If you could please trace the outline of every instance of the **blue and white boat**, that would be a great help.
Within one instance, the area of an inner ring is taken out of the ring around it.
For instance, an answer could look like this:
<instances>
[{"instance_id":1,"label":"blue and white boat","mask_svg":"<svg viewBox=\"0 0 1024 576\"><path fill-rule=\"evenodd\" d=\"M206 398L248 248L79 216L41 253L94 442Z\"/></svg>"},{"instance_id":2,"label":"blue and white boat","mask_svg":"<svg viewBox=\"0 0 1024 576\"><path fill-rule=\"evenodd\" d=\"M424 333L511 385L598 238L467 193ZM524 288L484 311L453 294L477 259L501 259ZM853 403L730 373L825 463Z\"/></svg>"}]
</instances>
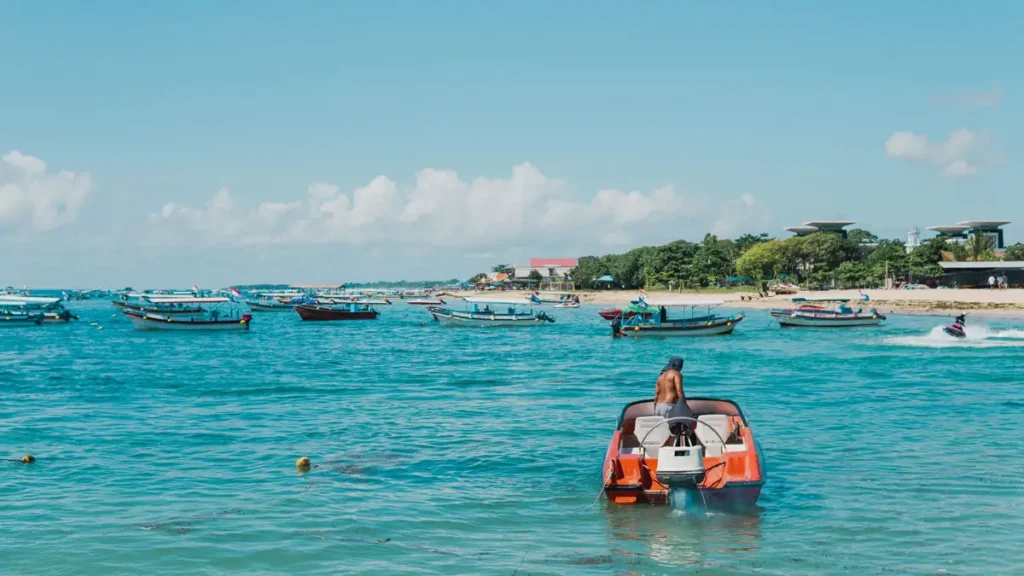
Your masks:
<instances>
[{"instance_id":1,"label":"blue and white boat","mask_svg":"<svg viewBox=\"0 0 1024 576\"><path fill-rule=\"evenodd\" d=\"M770 313L779 322L781 327L846 327L877 326L887 317L873 308L865 311L862 307L854 310L848 306L851 298L807 298L801 297L791 300L799 307L784 309L772 309ZM861 301L867 301L867 297L863 296ZM834 307L824 306L831 303Z\"/></svg>"},{"instance_id":2,"label":"blue and white boat","mask_svg":"<svg viewBox=\"0 0 1024 576\"><path fill-rule=\"evenodd\" d=\"M535 313L530 302L524 299L520 300L497 300L493 298L471 297L464 297L466 308L461 311L443 307L432 306L427 309L436 321L445 326L468 327L513 327L540 326L555 322L554 318L542 311Z\"/></svg>"},{"instance_id":3,"label":"blue and white boat","mask_svg":"<svg viewBox=\"0 0 1024 576\"><path fill-rule=\"evenodd\" d=\"M654 337L706 336L730 334L744 318L744 314L720 315L711 311L725 303L721 301L707 301L669 300L649 303L642 297L631 304L642 310L650 310L651 314L637 314L623 320L617 319L612 321L613 336ZM670 316L669 311L675 308L686 310L678 316Z\"/></svg>"},{"instance_id":4,"label":"blue and white boat","mask_svg":"<svg viewBox=\"0 0 1024 576\"><path fill-rule=\"evenodd\" d=\"M157 308L155 312L126 306L123 310L126 317L131 320L136 330L184 331L215 330L248 330L253 317L248 308L227 298L219 297L196 297L147 295L146 300Z\"/></svg>"},{"instance_id":5,"label":"blue and white boat","mask_svg":"<svg viewBox=\"0 0 1024 576\"><path fill-rule=\"evenodd\" d=\"M8 295L0 295L0 323L6 326L47 324L54 323L68 323L72 320L79 318L66 308L60 298L23 296L7 294Z\"/></svg>"}]
</instances>

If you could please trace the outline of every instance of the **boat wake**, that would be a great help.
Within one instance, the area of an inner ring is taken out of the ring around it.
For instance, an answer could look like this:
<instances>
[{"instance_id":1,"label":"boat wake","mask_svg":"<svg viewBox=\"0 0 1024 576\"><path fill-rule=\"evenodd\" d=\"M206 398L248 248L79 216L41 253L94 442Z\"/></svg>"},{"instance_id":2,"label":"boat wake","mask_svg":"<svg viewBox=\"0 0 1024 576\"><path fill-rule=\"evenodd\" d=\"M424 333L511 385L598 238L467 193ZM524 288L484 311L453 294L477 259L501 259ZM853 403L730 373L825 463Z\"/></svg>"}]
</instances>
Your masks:
<instances>
[{"instance_id":1,"label":"boat wake","mask_svg":"<svg viewBox=\"0 0 1024 576\"><path fill-rule=\"evenodd\" d=\"M942 326L936 326L928 334L919 336L904 336L887 338L883 341L888 344L903 346L937 348L978 348L1001 347L1024 347L1024 330L1011 329L1007 330L993 330L983 325L972 325L967 328L966 338L960 339L955 338L945 333Z\"/></svg>"}]
</instances>

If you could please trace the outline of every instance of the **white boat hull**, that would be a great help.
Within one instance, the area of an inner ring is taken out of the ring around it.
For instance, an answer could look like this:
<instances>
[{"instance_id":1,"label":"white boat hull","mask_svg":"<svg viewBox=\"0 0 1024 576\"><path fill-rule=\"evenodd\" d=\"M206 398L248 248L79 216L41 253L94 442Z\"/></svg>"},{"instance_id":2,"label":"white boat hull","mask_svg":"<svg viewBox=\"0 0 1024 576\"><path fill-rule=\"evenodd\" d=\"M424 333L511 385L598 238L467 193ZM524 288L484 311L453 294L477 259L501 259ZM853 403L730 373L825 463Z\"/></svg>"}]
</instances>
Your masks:
<instances>
[{"instance_id":1,"label":"white boat hull","mask_svg":"<svg viewBox=\"0 0 1024 576\"><path fill-rule=\"evenodd\" d=\"M775 315L781 326L788 327L845 327L876 326L880 324L883 319L879 317L865 316L846 318L818 318L799 315Z\"/></svg>"},{"instance_id":2,"label":"white boat hull","mask_svg":"<svg viewBox=\"0 0 1024 576\"><path fill-rule=\"evenodd\" d=\"M130 316L135 329L145 331L230 331L249 330L250 323L239 319L233 320L220 320L215 322L183 319L175 318L170 321L144 317Z\"/></svg>"},{"instance_id":3,"label":"white boat hull","mask_svg":"<svg viewBox=\"0 0 1024 576\"><path fill-rule=\"evenodd\" d=\"M451 315L447 315L435 312L432 312L433 316L442 326L459 327L523 327L540 326L550 323L533 317L528 317L513 319L503 319L499 317L492 319L482 315L478 315L473 318Z\"/></svg>"}]
</instances>

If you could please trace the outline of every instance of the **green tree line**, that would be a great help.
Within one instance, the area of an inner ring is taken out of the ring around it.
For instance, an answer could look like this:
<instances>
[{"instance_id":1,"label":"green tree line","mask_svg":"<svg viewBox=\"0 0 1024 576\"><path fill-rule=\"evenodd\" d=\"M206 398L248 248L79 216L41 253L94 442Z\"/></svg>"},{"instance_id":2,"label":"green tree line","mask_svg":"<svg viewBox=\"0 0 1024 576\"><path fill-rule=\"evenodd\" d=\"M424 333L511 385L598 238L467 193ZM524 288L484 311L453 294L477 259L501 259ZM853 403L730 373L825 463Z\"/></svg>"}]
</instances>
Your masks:
<instances>
[{"instance_id":1,"label":"green tree line","mask_svg":"<svg viewBox=\"0 0 1024 576\"><path fill-rule=\"evenodd\" d=\"M606 274L613 277L616 288L635 289L643 287L655 289L674 288L698 289L721 284L728 279L756 283L770 279L785 278L794 280L810 288L882 287L887 273L894 278L934 278L942 275L939 265L943 252L951 252L956 260L986 260L994 258L994 247L989 236L975 235L962 244L935 237L908 253L902 240L879 239L866 230L853 229L845 238L838 234L823 232L777 240L766 234L755 235L747 234L731 241L708 233L701 242L676 241L662 246L639 247L622 254L581 257L571 276L581 289L603 288L598 279ZM1007 249L1004 259L1024 259L1024 245L1018 244Z\"/></svg>"}]
</instances>

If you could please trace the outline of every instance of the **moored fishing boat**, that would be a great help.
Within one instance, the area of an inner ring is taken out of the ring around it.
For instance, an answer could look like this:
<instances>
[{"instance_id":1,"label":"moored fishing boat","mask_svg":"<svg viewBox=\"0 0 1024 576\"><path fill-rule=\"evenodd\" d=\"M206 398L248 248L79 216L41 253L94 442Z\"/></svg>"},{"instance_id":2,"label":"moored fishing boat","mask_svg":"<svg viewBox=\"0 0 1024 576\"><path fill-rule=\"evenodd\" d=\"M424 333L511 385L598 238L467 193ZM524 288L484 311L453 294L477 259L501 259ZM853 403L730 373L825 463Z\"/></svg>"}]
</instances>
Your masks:
<instances>
[{"instance_id":1,"label":"moored fishing boat","mask_svg":"<svg viewBox=\"0 0 1024 576\"><path fill-rule=\"evenodd\" d=\"M129 306L123 307L123 313L133 324L136 330L182 331L237 330L249 330L252 318L247 308L239 306L228 298L216 297L190 297L177 295L169 296L146 295L146 300L154 305L157 311L142 310Z\"/></svg>"},{"instance_id":2,"label":"moored fishing boat","mask_svg":"<svg viewBox=\"0 0 1024 576\"><path fill-rule=\"evenodd\" d=\"M442 306L446 303L444 299L438 298L418 298L406 300L406 303L411 306Z\"/></svg>"},{"instance_id":3,"label":"moored fishing boat","mask_svg":"<svg viewBox=\"0 0 1024 576\"><path fill-rule=\"evenodd\" d=\"M535 313L528 301L520 300L509 301L478 297L467 297L462 299L466 302L466 310L460 311L442 307L432 307L428 309L434 319L444 326L487 327L514 327L537 326L555 322L554 319L542 311Z\"/></svg>"},{"instance_id":4,"label":"moored fishing boat","mask_svg":"<svg viewBox=\"0 0 1024 576\"><path fill-rule=\"evenodd\" d=\"M852 299L846 298L794 298L792 303L800 305L796 308L782 309L772 309L770 313L779 322L782 327L846 327L877 326L887 317L873 308L866 311L861 307L855 311L846 304ZM834 308L822 306L822 304L837 304Z\"/></svg>"},{"instance_id":5,"label":"moored fishing boat","mask_svg":"<svg viewBox=\"0 0 1024 576\"><path fill-rule=\"evenodd\" d=\"M648 503L670 503L672 491L698 497L709 506L732 508L753 507L756 503L765 480L763 458L751 428L738 405L730 400L706 398L687 398L685 413L690 415L667 418L654 415L654 400L645 400L628 403L621 412L607 450L603 468L603 491L608 501L621 504Z\"/></svg>"},{"instance_id":6,"label":"moored fishing boat","mask_svg":"<svg viewBox=\"0 0 1024 576\"><path fill-rule=\"evenodd\" d=\"M311 302L298 303L294 305L294 309L304 321L332 321L355 320L373 320L379 316L379 312L370 305L362 302L351 301L339 303L331 299L318 299Z\"/></svg>"},{"instance_id":7,"label":"moored fishing boat","mask_svg":"<svg viewBox=\"0 0 1024 576\"><path fill-rule=\"evenodd\" d=\"M667 301L655 303L647 303L643 297L634 303L641 310L651 309L652 313L648 315L637 314L630 318L612 321L613 335L640 337L656 336L661 337L722 335L732 333L738 323L744 319L744 314L722 315L712 313L713 309L724 304L724 301ZM688 314L672 318L669 317L669 309L680 308L688 310ZM707 309L698 314L697 309Z\"/></svg>"},{"instance_id":8,"label":"moored fishing boat","mask_svg":"<svg viewBox=\"0 0 1024 576\"><path fill-rule=\"evenodd\" d=\"M288 291L266 292L257 292L249 293L244 296L246 305L253 311L265 312L284 311L291 311L294 306L293 302L298 299L303 297L303 293L295 290ZM232 288L232 295L236 297L243 297L242 293L236 288Z\"/></svg>"},{"instance_id":9,"label":"moored fishing boat","mask_svg":"<svg viewBox=\"0 0 1024 576\"><path fill-rule=\"evenodd\" d=\"M0 319L6 326L23 325L68 323L72 320L78 320L77 316L67 309L59 298L51 297L38 297L7 294L0 296Z\"/></svg>"}]
</instances>

